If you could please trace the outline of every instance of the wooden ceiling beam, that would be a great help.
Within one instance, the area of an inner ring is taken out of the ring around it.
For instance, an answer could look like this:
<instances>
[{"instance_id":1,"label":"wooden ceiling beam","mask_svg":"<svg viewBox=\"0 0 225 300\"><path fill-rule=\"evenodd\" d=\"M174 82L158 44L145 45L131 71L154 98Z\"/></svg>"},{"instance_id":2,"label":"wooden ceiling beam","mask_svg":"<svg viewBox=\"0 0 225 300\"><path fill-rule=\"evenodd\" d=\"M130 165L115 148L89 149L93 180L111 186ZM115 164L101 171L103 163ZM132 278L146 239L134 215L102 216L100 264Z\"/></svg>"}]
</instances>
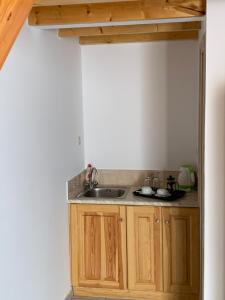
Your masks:
<instances>
[{"instance_id":1,"label":"wooden ceiling beam","mask_svg":"<svg viewBox=\"0 0 225 300\"><path fill-rule=\"evenodd\" d=\"M35 26L60 25L71 24L88 23L111 22L160 19L171 18L181 18L197 16L203 16L205 13L205 0L149 0L144 1L108 3L97 3L87 4L71 5L45 6L33 7L29 17L29 24Z\"/></svg>"},{"instance_id":2,"label":"wooden ceiling beam","mask_svg":"<svg viewBox=\"0 0 225 300\"><path fill-rule=\"evenodd\" d=\"M0 70L15 40L28 15L32 7L33 0L9 0L5 1L0 1Z\"/></svg>"},{"instance_id":3,"label":"wooden ceiling beam","mask_svg":"<svg viewBox=\"0 0 225 300\"><path fill-rule=\"evenodd\" d=\"M72 5L92 3L106 3L111 2L109 3L118 2L124 2L124 0L36 0L33 5L34 7L37 6L49 6L66 5ZM127 2L130 1L138 1L136 0L126 0Z\"/></svg>"},{"instance_id":4,"label":"wooden ceiling beam","mask_svg":"<svg viewBox=\"0 0 225 300\"><path fill-rule=\"evenodd\" d=\"M134 25L115 26L95 27L76 28L60 29L58 33L59 37L67 37L88 36L95 36L110 35L133 34L141 34L146 33L163 32L184 31L197 30L201 30L201 22L184 22L180 23L174 23L156 24Z\"/></svg>"},{"instance_id":5,"label":"wooden ceiling beam","mask_svg":"<svg viewBox=\"0 0 225 300\"><path fill-rule=\"evenodd\" d=\"M84 36L80 37L80 41L79 39L81 45L87 45L106 44L125 43L142 42L172 40L181 40L194 39L192 40L198 39L198 31L185 31L183 32L166 32L168 33L160 32L154 33L132 34L114 35L92 36Z\"/></svg>"}]
</instances>

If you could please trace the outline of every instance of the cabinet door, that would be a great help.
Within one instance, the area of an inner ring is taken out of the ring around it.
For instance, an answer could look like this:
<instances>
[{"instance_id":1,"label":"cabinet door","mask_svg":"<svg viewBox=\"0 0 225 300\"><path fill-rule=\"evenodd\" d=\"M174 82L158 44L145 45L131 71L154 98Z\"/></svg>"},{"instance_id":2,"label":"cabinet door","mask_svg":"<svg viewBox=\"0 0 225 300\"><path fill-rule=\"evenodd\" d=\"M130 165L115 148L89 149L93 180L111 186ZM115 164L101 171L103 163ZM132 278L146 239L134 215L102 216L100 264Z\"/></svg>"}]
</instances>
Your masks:
<instances>
[{"instance_id":1,"label":"cabinet door","mask_svg":"<svg viewBox=\"0 0 225 300\"><path fill-rule=\"evenodd\" d=\"M164 277L164 291L174 293L199 293L200 262L200 249L199 226L199 209L195 208L162 208L163 222L163 255Z\"/></svg>"},{"instance_id":2,"label":"cabinet door","mask_svg":"<svg viewBox=\"0 0 225 300\"><path fill-rule=\"evenodd\" d=\"M139 206L135 207L127 207L127 231L128 253L128 288L132 290L154 291L158 291L162 290L162 242L161 209L156 207L148 207Z\"/></svg>"},{"instance_id":3,"label":"cabinet door","mask_svg":"<svg viewBox=\"0 0 225 300\"><path fill-rule=\"evenodd\" d=\"M76 222L70 225L77 227L75 232L71 231L71 235L77 234L76 240L71 239L72 247L72 274L73 286L88 287L100 287L120 289L126 288L126 228L125 207L114 205L78 205L72 209L73 212L71 218L76 218Z\"/></svg>"}]
</instances>

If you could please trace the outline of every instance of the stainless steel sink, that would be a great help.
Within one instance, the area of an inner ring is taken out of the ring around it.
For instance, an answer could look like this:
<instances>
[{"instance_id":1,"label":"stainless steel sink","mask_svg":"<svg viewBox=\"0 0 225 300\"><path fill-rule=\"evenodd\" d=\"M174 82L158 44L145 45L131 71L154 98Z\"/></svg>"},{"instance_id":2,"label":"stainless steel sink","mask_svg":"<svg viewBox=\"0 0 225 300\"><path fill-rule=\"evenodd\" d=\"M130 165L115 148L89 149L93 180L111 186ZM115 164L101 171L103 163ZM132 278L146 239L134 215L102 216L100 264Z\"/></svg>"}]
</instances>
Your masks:
<instances>
[{"instance_id":1,"label":"stainless steel sink","mask_svg":"<svg viewBox=\"0 0 225 300\"><path fill-rule=\"evenodd\" d=\"M118 199L125 198L126 194L127 196L128 189L123 187L95 187L95 188L85 191L78 195L78 198L109 198Z\"/></svg>"}]
</instances>

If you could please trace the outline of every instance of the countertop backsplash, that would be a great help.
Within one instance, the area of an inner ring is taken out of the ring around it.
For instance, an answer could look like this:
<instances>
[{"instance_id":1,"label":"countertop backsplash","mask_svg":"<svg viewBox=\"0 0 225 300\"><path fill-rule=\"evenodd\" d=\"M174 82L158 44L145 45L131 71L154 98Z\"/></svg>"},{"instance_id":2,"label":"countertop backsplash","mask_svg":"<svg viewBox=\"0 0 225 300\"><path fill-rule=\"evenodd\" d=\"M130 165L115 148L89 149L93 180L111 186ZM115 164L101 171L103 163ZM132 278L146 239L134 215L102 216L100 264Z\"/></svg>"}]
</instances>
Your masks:
<instances>
[{"instance_id":1,"label":"countertop backsplash","mask_svg":"<svg viewBox=\"0 0 225 300\"><path fill-rule=\"evenodd\" d=\"M171 171L167 170L163 171L155 170L112 170L98 169L97 180L99 185L124 186L131 186L140 187L144 185L144 181L146 177L158 177L160 181L160 187L166 187L166 180L169 175L171 175L177 179L179 171ZM85 178L85 174L86 170L84 170L78 175L74 177L68 181L68 199L72 199L79 193L83 190L83 183Z\"/></svg>"}]
</instances>

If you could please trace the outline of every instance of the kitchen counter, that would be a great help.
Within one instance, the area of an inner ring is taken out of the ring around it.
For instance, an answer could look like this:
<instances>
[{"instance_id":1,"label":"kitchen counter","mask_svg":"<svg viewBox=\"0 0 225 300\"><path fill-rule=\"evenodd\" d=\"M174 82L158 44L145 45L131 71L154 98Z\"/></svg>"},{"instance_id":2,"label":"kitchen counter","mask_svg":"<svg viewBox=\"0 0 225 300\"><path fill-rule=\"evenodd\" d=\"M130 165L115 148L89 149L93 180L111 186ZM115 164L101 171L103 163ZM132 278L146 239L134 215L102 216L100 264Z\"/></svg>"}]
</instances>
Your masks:
<instances>
[{"instance_id":1,"label":"kitchen counter","mask_svg":"<svg viewBox=\"0 0 225 300\"><path fill-rule=\"evenodd\" d=\"M68 200L68 203L73 204L73 203L80 204L99 204L106 205L104 204L117 205L127 205L136 206L140 205L144 206L148 205L149 206L175 207L187 207L192 208L199 207L198 194L197 192L191 192L187 193L184 197L174 201L167 201L159 200L148 198L140 197L133 195L133 191L137 190L140 187L134 187L132 186L127 188L129 188L129 190L125 198L117 199L101 198L87 198L83 197L78 199L75 194L70 196Z\"/></svg>"}]
</instances>

